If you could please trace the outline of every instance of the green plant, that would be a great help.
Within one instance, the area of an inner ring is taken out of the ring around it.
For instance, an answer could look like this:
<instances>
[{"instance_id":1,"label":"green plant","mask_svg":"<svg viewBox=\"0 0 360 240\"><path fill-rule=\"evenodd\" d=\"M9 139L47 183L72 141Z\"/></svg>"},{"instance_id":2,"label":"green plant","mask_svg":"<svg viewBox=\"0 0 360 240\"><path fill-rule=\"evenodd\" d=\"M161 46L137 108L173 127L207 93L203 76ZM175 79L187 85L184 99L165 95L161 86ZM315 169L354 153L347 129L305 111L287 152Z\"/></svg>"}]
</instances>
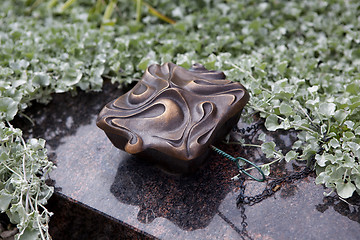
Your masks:
<instances>
[{"instance_id":1,"label":"green plant","mask_svg":"<svg viewBox=\"0 0 360 240\"><path fill-rule=\"evenodd\" d=\"M54 166L47 158L45 146L45 141L42 139L29 139L26 143L23 138L21 130L8 123L7 126L1 121L0 126L0 206L1 212L6 212L11 222L16 223L19 230L18 236L22 239L36 239L40 235L42 239L50 238L48 231L48 224L51 214L44 206L47 202L53 192L53 188L45 184L45 179L48 172L52 170Z\"/></svg>"}]
</instances>

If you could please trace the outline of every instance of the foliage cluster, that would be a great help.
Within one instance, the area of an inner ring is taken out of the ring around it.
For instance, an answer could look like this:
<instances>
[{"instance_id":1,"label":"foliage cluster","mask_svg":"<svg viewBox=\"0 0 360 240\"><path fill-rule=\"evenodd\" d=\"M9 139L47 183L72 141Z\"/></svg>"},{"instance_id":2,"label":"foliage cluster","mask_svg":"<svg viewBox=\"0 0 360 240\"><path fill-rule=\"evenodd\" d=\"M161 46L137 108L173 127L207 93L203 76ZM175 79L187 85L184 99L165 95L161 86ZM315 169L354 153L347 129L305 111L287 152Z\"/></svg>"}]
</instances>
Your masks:
<instances>
[{"instance_id":1,"label":"foliage cluster","mask_svg":"<svg viewBox=\"0 0 360 240\"><path fill-rule=\"evenodd\" d=\"M114 1L99 0L95 2L79 0L65 6L65 1L6 0L0 2L0 121L12 121L16 114L21 113L34 100L46 103L50 100L52 93L81 90L100 90L105 77L114 82L128 83L139 78L149 64L172 61L186 68L195 62L203 63L207 68L224 70L229 80L242 82L248 89L252 97L245 114L250 122L251 115L257 112L266 120L265 125L269 131L297 129L299 139L294 145L292 151L283 154L272 142L266 142L261 146L267 156L287 160L316 160L317 182L336 190L341 197L348 198L356 191L360 194L360 98L358 94L360 87L360 2L355 0L303 1L287 1L273 0L267 1L243 0L213 1L209 0L189 1L152 0L141 8L150 10L150 5L177 23L172 24L164 23L159 17L143 13L141 22L134 2L122 0ZM16 174L5 167L11 159L22 159L18 154L22 151L24 156L37 156L24 150L20 131L3 124L1 132L5 139L12 137L10 141L1 139L1 147L8 149L23 149L14 155L0 155L0 173L7 177L1 179L1 197L6 198L4 183L16 178ZM25 200L22 195L4 209ZM30 230L39 228L34 223L25 226ZM14 190L21 182L8 183ZM29 161L43 161L40 155ZM51 169L45 163L38 169Z\"/></svg>"},{"instance_id":2,"label":"foliage cluster","mask_svg":"<svg viewBox=\"0 0 360 240\"><path fill-rule=\"evenodd\" d=\"M8 123L8 127L2 122L0 122L0 211L6 213L12 223L16 223L20 232L16 235L22 239L37 239L40 235L42 239L49 238L48 229L48 225L49 219L52 214L44 207L53 192L53 187L44 184L46 173L53 169L53 163L47 160L45 145L44 139L29 139L26 143L23 138L21 130L13 127Z\"/></svg>"}]
</instances>

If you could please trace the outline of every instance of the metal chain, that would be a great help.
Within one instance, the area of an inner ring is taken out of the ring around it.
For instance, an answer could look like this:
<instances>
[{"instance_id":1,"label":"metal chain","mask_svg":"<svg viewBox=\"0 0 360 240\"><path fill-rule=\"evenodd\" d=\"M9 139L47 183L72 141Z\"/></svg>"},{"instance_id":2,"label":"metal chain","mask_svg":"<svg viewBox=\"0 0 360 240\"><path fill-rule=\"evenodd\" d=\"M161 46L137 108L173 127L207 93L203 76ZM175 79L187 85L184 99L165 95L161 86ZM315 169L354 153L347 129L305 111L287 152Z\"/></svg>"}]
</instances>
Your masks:
<instances>
[{"instance_id":1,"label":"metal chain","mask_svg":"<svg viewBox=\"0 0 360 240\"><path fill-rule=\"evenodd\" d=\"M306 178L312 171L310 167L306 167L301 171L292 173L289 175L275 180L267 184L267 185L263 191L263 192L257 195L253 196L245 196L244 194L246 186L244 183L244 178L242 181L240 187L240 192L237 198L237 202L236 203L238 207L244 204L252 206L253 205L260 202L273 195L281 188L283 183L292 183L298 180Z\"/></svg>"},{"instance_id":2,"label":"metal chain","mask_svg":"<svg viewBox=\"0 0 360 240\"><path fill-rule=\"evenodd\" d=\"M242 240L246 240L246 238L250 240L252 240L251 236L249 236L247 229L248 223L246 222L247 218L246 214L245 213L245 208L244 204L237 204L237 206L240 210L240 215L242 220L241 223L241 228L242 226L241 232L241 236ZM241 181L240 186L241 184L240 190L240 194L244 196L245 189L245 185L244 184L245 178L243 178L239 181Z\"/></svg>"},{"instance_id":3,"label":"metal chain","mask_svg":"<svg viewBox=\"0 0 360 240\"><path fill-rule=\"evenodd\" d=\"M245 193L246 186L245 181L245 177L240 179L240 191L238 196L236 200L236 204L240 211L240 215L242 220L241 223L241 239L244 240L248 239L253 240L248 233L247 229L248 223L246 222L247 218L245 211L245 205L251 206L262 201L271 196L275 194L281 187L282 183L291 183L297 180L302 179L308 176L312 171L309 167L305 167L302 171L293 173L289 175L275 180L269 183L263 191L262 193L254 196L246 196Z\"/></svg>"},{"instance_id":4,"label":"metal chain","mask_svg":"<svg viewBox=\"0 0 360 240\"><path fill-rule=\"evenodd\" d=\"M233 127L232 131L235 132L242 134L246 134L249 133L253 130L255 131L259 129L260 125L263 124L264 121L261 118L260 120L251 125L251 126L239 129L235 124L234 129Z\"/></svg>"},{"instance_id":5,"label":"metal chain","mask_svg":"<svg viewBox=\"0 0 360 240\"><path fill-rule=\"evenodd\" d=\"M311 168L315 160L313 158L310 162L310 167L306 167L302 170L298 172L294 172L289 175L275 180L267 184L263 192L257 195L253 196L245 196L244 192L246 187L245 182L245 178L241 178L240 192L237 198L237 205L240 209L243 204L249 205L253 205L260 202L269 197L275 194L281 187L283 183L292 183L297 180L305 178L312 172ZM261 119L248 127L240 129L235 126L232 131L243 134L249 134L253 130L259 129L260 125L263 124L263 120ZM320 155L325 149L320 148L318 152Z\"/></svg>"},{"instance_id":6,"label":"metal chain","mask_svg":"<svg viewBox=\"0 0 360 240\"><path fill-rule=\"evenodd\" d=\"M315 157L311 157L313 158L309 161L309 166L304 167L303 170L296 172L291 173L291 174L281 178L273 180L272 182L268 183L263 192L257 195L253 196L245 196L244 194L246 186L244 183L246 179L242 179L240 187L240 192L237 198L237 203L236 203L238 207L244 204L252 206L253 205L262 201L271 196L275 194L275 192L279 191L282 186L283 183L292 183L298 180L306 178L309 174L313 172L313 167L315 163ZM322 154L325 150L321 147L318 151L317 154Z\"/></svg>"},{"instance_id":7,"label":"metal chain","mask_svg":"<svg viewBox=\"0 0 360 240\"><path fill-rule=\"evenodd\" d=\"M252 240L247 231L248 223L246 222L247 218L245 211L245 205L249 205L251 206L264 200L273 195L278 191L279 191L284 183L292 183L298 180L306 178L312 171L311 167L305 167L304 169L298 172L294 172L287 176L274 180L267 184L263 192L257 195L253 196L246 196L245 194L246 186L245 181L245 177L240 179L240 187L239 194L236 200L236 204L240 211L242 221L241 224L242 228L241 231L242 235L241 237L243 240L248 239ZM263 123L263 120L260 120L248 127L240 129L236 125L233 129L233 131L241 134L249 134L253 131L257 131ZM315 159L312 159L310 166L314 163ZM322 153L323 149L319 149L318 153Z\"/></svg>"}]
</instances>

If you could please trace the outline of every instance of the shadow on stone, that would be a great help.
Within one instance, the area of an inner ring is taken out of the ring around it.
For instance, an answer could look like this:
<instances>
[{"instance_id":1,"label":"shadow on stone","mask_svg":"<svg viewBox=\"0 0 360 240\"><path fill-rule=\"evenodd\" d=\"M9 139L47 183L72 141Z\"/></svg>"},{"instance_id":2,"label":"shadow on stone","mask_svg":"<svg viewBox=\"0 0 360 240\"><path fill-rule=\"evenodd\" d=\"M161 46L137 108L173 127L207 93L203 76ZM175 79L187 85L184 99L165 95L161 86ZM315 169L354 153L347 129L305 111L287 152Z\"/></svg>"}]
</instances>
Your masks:
<instances>
[{"instance_id":1,"label":"shadow on stone","mask_svg":"<svg viewBox=\"0 0 360 240\"><path fill-rule=\"evenodd\" d=\"M337 196L332 196L324 197L323 202L324 203L316 205L316 209L320 212L323 213L327 210L332 207L335 211L344 216L345 216L351 220L360 223L360 196L356 194L354 194L354 196L348 199L347 198L347 203L343 201Z\"/></svg>"},{"instance_id":2,"label":"shadow on stone","mask_svg":"<svg viewBox=\"0 0 360 240\"><path fill-rule=\"evenodd\" d=\"M136 205L140 207L137 218L141 223L151 223L155 218L160 217L166 218L181 228L189 231L204 228L210 223L223 199L233 188L234 183L230 180L229 175L236 174L236 168L232 162L213 156L210 160L208 165L204 166L195 174L190 176L177 176L168 174L146 162L133 158L127 160L121 163L118 169L114 182L111 187L110 192L120 201L127 204Z\"/></svg>"},{"instance_id":3,"label":"shadow on stone","mask_svg":"<svg viewBox=\"0 0 360 240\"><path fill-rule=\"evenodd\" d=\"M85 205L71 199L60 193L55 193L50 200L47 206L49 210L56 213L51 219L50 224L50 234L54 240L81 240L96 239L103 240L142 239L146 240L149 239L153 239L153 237L143 232L136 230L129 226L106 215L92 209Z\"/></svg>"}]
</instances>

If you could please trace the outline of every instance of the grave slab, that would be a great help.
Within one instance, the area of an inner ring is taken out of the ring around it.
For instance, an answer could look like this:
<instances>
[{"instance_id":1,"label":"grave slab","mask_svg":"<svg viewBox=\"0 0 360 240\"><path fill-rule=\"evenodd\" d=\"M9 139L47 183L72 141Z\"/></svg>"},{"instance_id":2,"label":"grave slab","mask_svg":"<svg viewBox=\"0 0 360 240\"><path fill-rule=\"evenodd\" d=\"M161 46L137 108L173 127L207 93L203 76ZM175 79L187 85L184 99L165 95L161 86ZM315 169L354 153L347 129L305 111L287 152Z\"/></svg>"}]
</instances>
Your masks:
<instances>
[{"instance_id":1,"label":"grave slab","mask_svg":"<svg viewBox=\"0 0 360 240\"><path fill-rule=\"evenodd\" d=\"M157 239L245 239L249 236L253 239L360 239L360 199L354 198L349 205L334 196L324 198L324 187L315 184L313 175L301 180L285 185L274 196L252 206L245 206L243 214L236 204L236 199L239 194L239 183L230 179L238 173L233 163L212 153L205 165L194 174L185 176L171 175L146 162L146 158L141 161L114 147L102 131L95 124L98 113L106 103L125 92L108 83L100 93L80 93L73 98L68 94L54 95L54 100L47 106L35 104L27 113L35 123L33 127L24 119L17 119L13 124L25 130L27 137L40 137L46 139L50 159L56 162L57 167L50 176L56 186L56 192L48 207L55 213L50 224L50 229L54 239L64 239L64 232L74 233L66 235L66 239ZM217 147L234 155L241 156L258 163L265 158L257 148L243 149L237 145L221 144ZM276 142L283 150L289 149L297 137L294 133L277 132L268 134L267 138ZM272 177L283 176L300 168L296 163L287 164L281 163L274 166ZM260 193L266 184L246 180L246 195L254 195ZM256 135L266 130L260 129L247 136L247 141L256 141ZM247 237L243 231L243 221L247 224ZM94 229L88 226L98 226L98 230ZM78 231L74 227L74 222L78 227Z\"/></svg>"}]
</instances>

